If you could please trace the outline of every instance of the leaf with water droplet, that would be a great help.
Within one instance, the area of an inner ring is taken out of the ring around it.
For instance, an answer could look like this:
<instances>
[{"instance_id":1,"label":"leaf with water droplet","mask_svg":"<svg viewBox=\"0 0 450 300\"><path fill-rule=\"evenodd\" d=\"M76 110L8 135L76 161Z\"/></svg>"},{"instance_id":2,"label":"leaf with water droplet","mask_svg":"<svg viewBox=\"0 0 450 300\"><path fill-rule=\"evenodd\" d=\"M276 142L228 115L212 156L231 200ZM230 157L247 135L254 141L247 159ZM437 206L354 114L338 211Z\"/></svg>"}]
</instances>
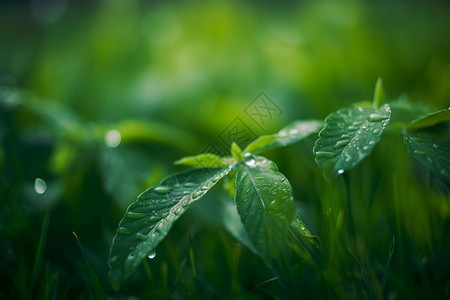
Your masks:
<instances>
[{"instance_id":1,"label":"leaf with water droplet","mask_svg":"<svg viewBox=\"0 0 450 300\"><path fill-rule=\"evenodd\" d=\"M450 139L447 138L440 135L436 135L429 131L425 130L416 130L412 131L404 131L404 140L410 154L421 163L445 180L446 182L450 183Z\"/></svg>"},{"instance_id":2,"label":"leaf with water droplet","mask_svg":"<svg viewBox=\"0 0 450 300\"><path fill-rule=\"evenodd\" d=\"M140 195L137 201L130 205L124 217L121 221L112 245L110 254L111 260L109 277L112 287L117 289L122 281L141 263L144 258L151 254L159 243L168 233L172 225L182 214L188 208L216 184L218 180L230 172L230 167L225 168L200 168L169 176L156 187L149 188Z\"/></svg>"},{"instance_id":3,"label":"leaf with water droplet","mask_svg":"<svg viewBox=\"0 0 450 300\"><path fill-rule=\"evenodd\" d=\"M379 141L382 134L390 119L391 110L388 103L376 109L368 103L361 103L352 107L341 109L328 115L325 121L324 127L319 133L319 137L316 142L313 150L317 164L324 170L324 173L327 178L341 174L352 168L368 155Z\"/></svg>"},{"instance_id":4,"label":"leaf with water droplet","mask_svg":"<svg viewBox=\"0 0 450 300\"><path fill-rule=\"evenodd\" d=\"M289 124L278 132L279 133L268 135L263 135L258 138L252 142L245 148L244 153L249 152L256 154L258 154L268 149L278 147L283 147L297 142L309 136L310 135L319 131L323 124L323 122L316 120L303 120L299 121L295 121Z\"/></svg>"},{"instance_id":5,"label":"leaf with water droplet","mask_svg":"<svg viewBox=\"0 0 450 300\"><path fill-rule=\"evenodd\" d=\"M247 159L255 162L249 166L247 163L242 165L236 176L236 191L235 200L238 212L240 216L245 229L252 244L258 253L269 264L272 259L276 256L285 245L289 226L293 219L295 210L292 194L291 186L285 176L279 172L275 164L263 157L253 155Z\"/></svg>"},{"instance_id":6,"label":"leaf with water droplet","mask_svg":"<svg viewBox=\"0 0 450 300\"><path fill-rule=\"evenodd\" d=\"M300 239L305 239L309 242L313 244L315 247L320 248L320 241L319 237L312 235L303 222L298 214L290 224L289 227L291 233L295 236Z\"/></svg>"},{"instance_id":7,"label":"leaf with water droplet","mask_svg":"<svg viewBox=\"0 0 450 300\"><path fill-rule=\"evenodd\" d=\"M176 161L175 160L175 164L180 165L185 165L197 168L219 168L228 166L228 164L220 157L214 154L208 153L203 153L205 154L201 154L193 156L184 157Z\"/></svg>"}]
</instances>

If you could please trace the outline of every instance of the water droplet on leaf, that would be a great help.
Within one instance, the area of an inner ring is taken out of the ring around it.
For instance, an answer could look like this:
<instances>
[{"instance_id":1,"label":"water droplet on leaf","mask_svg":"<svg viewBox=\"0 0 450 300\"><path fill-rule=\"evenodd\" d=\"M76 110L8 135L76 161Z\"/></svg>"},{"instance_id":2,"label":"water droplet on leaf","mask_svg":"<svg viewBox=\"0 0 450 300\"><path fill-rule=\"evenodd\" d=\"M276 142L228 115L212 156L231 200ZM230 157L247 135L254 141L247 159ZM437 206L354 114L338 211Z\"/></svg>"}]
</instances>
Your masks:
<instances>
[{"instance_id":1,"label":"water droplet on leaf","mask_svg":"<svg viewBox=\"0 0 450 300\"><path fill-rule=\"evenodd\" d=\"M339 169L337 172L338 175L340 175L344 173L344 169Z\"/></svg>"},{"instance_id":2,"label":"water droplet on leaf","mask_svg":"<svg viewBox=\"0 0 450 300\"><path fill-rule=\"evenodd\" d=\"M372 132L375 134L378 134L382 131L380 129L376 129Z\"/></svg>"},{"instance_id":3,"label":"water droplet on leaf","mask_svg":"<svg viewBox=\"0 0 450 300\"><path fill-rule=\"evenodd\" d=\"M326 151L318 151L314 154L318 157L323 158L331 158L337 155L335 154L337 153Z\"/></svg>"},{"instance_id":4,"label":"water droplet on leaf","mask_svg":"<svg viewBox=\"0 0 450 300\"><path fill-rule=\"evenodd\" d=\"M252 167L254 167L256 165L256 161L254 155L248 152L244 154L243 160L247 166Z\"/></svg>"},{"instance_id":5,"label":"water droplet on leaf","mask_svg":"<svg viewBox=\"0 0 450 300\"><path fill-rule=\"evenodd\" d=\"M166 186L157 186L159 187L155 187L154 190L156 192L159 194L168 194L172 189L170 187Z\"/></svg>"},{"instance_id":6,"label":"water droplet on leaf","mask_svg":"<svg viewBox=\"0 0 450 300\"><path fill-rule=\"evenodd\" d=\"M374 122L379 122L384 120L388 118L388 116L375 113L369 116L369 121Z\"/></svg>"},{"instance_id":7,"label":"water droplet on leaf","mask_svg":"<svg viewBox=\"0 0 450 300\"><path fill-rule=\"evenodd\" d=\"M125 235L133 233L130 231L132 230L130 230L127 228L123 227L119 227L117 231L117 234L120 234Z\"/></svg>"},{"instance_id":8,"label":"water droplet on leaf","mask_svg":"<svg viewBox=\"0 0 450 300\"><path fill-rule=\"evenodd\" d=\"M128 212L125 217L129 219L140 219L146 216L148 214L143 213L129 212Z\"/></svg>"},{"instance_id":9,"label":"water droplet on leaf","mask_svg":"<svg viewBox=\"0 0 450 300\"><path fill-rule=\"evenodd\" d=\"M350 140L340 140L339 142L338 140L334 146L335 149L343 147L349 144L350 142Z\"/></svg>"},{"instance_id":10,"label":"water droplet on leaf","mask_svg":"<svg viewBox=\"0 0 450 300\"><path fill-rule=\"evenodd\" d=\"M156 252L153 252L149 254L148 257L150 259L154 259L156 256Z\"/></svg>"},{"instance_id":11,"label":"water droplet on leaf","mask_svg":"<svg viewBox=\"0 0 450 300\"><path fill-rule=\"evenodd\" d=\"M139 240L143 241L147 240L148 236L141 233L137 233L136 236Z\"/></svg>"},{"instance_id":12,"label":"water droplet on leaf","mask_svg":"<svg viewBox=\"0 0 450 300\"><path fill-rule=\"evenodd\" d=\"M437 144L433 144L432 146L435 150L436 148L437 150L438 146Z\"/></svg>"},{"instance_id":13,"label":"water droplet on leaf","mask_svg":"<svg viewBox=\"0 0 450 300\"><path fill-rule=\"evenodd\" d=\"M38 194L42 194L46 192L47 186L46 182L42 179L40 178L36 178L35 181L34 188L36 193Z\"/></svg>"},{"instance_id":14,"label":"water droplet on leaf","mask_svg":"<svg viewBox=\"0 0 450 300\"><path fill-rule=\"evenodd\" d=\"M421 155L425 154L425 151L417 149L413 151L414 154Z\"/></svg>"}]
</instances>

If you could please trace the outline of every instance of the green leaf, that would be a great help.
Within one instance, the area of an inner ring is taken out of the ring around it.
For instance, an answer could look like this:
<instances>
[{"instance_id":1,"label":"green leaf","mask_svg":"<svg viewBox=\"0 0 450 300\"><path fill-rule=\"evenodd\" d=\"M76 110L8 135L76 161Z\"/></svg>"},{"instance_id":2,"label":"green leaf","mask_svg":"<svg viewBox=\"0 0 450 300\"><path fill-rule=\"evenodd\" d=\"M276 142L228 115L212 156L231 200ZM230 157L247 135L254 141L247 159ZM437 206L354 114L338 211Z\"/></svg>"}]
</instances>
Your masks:
<instances>
[{"instance_id":1,"label":"green leaf","mask_svg":"<svg viewBox=\"0 0 450 300\"><path fill-rule=\"evenodd\" d=\"M438 124L441 123L450 121L450 108L431 113L419 118L414 120L407 125L406 128L408 130L415 130L433 126Z\"/></svg>"},{"instance_id":2,"label":"green leaf","mask_svg":"<svg viewBox=\"0 0 450 300\"><path fill-rule=\"evenodd\" d=\"M420 116L426 114L430 112L429 108L423 104L411 102L406 95L402 95L397 99L389 103L392 111L391 115L391 119L389 123L388 127L392 128L403 129L405 125L409 123Z\"/></svg>"},{"instance_id":3,"label":"green leaf","mask_svg":"<svg viewBox=\"0 0 450 300\"><path fill-rule=\"evenodd\" d=\"M404 142L408 147L408 151L413 157L439 175L448 182L450 182L450 141L448 138L444 138L424 132L404 132Z\"/></svg>"},{"instance_id":4,"label":"green leaf","mask_svg":"<svg viewBox=\"0 0 450 300\"><path fill-rule=\"evenodd\" d=\"M322 126L323 122L316 120L303 120L301 121L295 121L291 123L275 134L269 135L265 135L261 136L247 146L243 152L246 153L250 152L256 154L271 148L280 147L286 146L297 142L313 133L318 132Z\"/></svg>"},{"instance_id":5,"label":"green leaf","mask_svg":"<svg viewBox=\"0 0 450 300\"><path fill-rule=\"evenodd\" d=\"M391 110L388 104L383 105L381 108L377 109L360 104L359 106L341 109L327 116L324 127L320 132L313 150L317 164L324 170L325 175L336 175L352 168L368 155L379 141L382 134L390 119Z\"/></svg>"},{"instance_id":6,"label":"green leaf","mask_svg":"<svg viewBox=\"0 0 450 300\"><path fill-rule=\"evenodd\" d=\"M113 288L118 289L122 280L128 276L155 248L162 239L166 236L172 225L186 209L203 196L213 186L230 171L230 168L201 168L169 176L157 186L148 189L139 196L136 202L130 205L116 232L110 254L110 281Z\"/></svg>"},{"instance_id":7,"label":"green leaf","mask_svg":"<svg viewBox=\"0 0 450 300\"><path fill-rule=\"evenodd\" d=\"M263 157L256 157L249 153L246 153L236 176L236 191L235 200L238 212L240 216L245 229L254 247L263 258L267 265L276 256L285 245L289 226L294 217L295 209L291 191L291 187L286 177L278 171L277 166L272 162Z\"/></svg>"},{"instance_id":8,"label":"green leaf","mask_svg":"<svg viewBox=\"0 0 450 300\"><path fill-rule=\"evenodd\" d=\"M198 155L185 157L175 161L175 164L180 165L185 165L198 168L213 168L226 167L227 165L222 159L222 158L216 155L210 153L206 153L204 154L200 154Z\"/></svg>"},{"instance_id":9,"label":"green leaf","mask_svg":"<svg viewBox=\"0 0 450 300\"><path fill-rule=\"evenodd\" d=\"M219 202L221 206L221 214L224 226L239 242L245 246L250 250L256 254L258 253L251 242L245 229L241 221L240 217L235 204L232 200L231 202L229 197L222 197Z\"/></svg>"},{"instance_id":10,"label":"green leaf","mask_svg":"<svg viewBox=\"0 0 450 300\"><path fill-rule=\"evenodd\" d=\"M312 235L303 222L300 217L300 216L297 215L291 223L290 228L293 233L296 237L306 239L317 248L320 248L320 241L319 237Z\"/></svg>"},{"instance_id":11,"label":"green leaf","mask_svg":"<svg viewBox=\"0 0 450 300\"><path fill-rule=\"evenodd\" d=\"M231 146L231 153L234 158L238 161L240 161L241 160L243 156L241 148L239 147L237 143L233 142Z\"/></svg>"},{"instance_id":12,"label":"green leaf","mask_svg":"<svg viewBox=\"0 0 450 300\"><path fill-rule=\"evenodd\" d=\"M384 101L385 97L382 80L381 78L378 78L376 83L373 100L374 108L379 108Z\"/></svg>"}]
</instances>

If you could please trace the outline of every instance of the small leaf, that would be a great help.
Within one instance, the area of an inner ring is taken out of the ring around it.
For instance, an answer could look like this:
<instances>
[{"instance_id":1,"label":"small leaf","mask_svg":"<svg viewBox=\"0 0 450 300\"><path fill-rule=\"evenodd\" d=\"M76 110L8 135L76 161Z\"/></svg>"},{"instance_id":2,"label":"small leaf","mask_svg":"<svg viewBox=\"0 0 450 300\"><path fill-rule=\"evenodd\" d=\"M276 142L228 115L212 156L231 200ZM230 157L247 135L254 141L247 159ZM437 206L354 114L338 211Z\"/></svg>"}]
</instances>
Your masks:
<instances>
[{"instance_id":1,"label":"small leaf","mask_svg":"<svg viewBox=\"0 0 450 300\"><path fill-rule=\"evenodd\" d=\"M193 156L184 157L176 161L175 160L175 164L180 165L185 165L197 168L213 168L226 167L227 165L222 159L222 158L216 155L209 153L204 153L206 154L201 154Z\"/></svg>"},{"instance_id":2,"label":"small leaf","mask_svg":"<svg viewBox=\"0 0 450 300\"><path fill-rule=\"evenodd\" d=\"M294 235L299 238L305 238L312 244L317 248L320 248L320 241L319 237L312 235L303 222L300 217L300 216L297 215L291 223L290 228Z\"/></svg>"},{"instance_id":3,"label":"small leaf","mask_svg":"<svg viewBox=\"0 0 450 300\"><path fill-rule=\"evenodd\" d=\"M233 142L231 146L231 153L234 158L238 161L240 161L242 158L242 151L240 147L239 147L237 143Z\"/></svg>"},{"instance_id":4,"label":"small leaf","mask_svg":"<svg viewBox=\"0 0 450 300\"><path fill-rule=\"evenodd\" d=\"M250 152L256 154L260 153L265 150L272 148L286 146L297 142L313 133L318 132L322 126L323 122L316 120L304 120L300 121L295 121L291 123L275 134L269 135L265 135L261 136L247 146L243 152L245 153Z\"/></svg>"},{"instance_id":5,"label":"small leaf","mask_svg":"<svg viewBox=\"0 0 450 300\"><path fill-rule=\"evenodd\" d=\"M404 132L404 141L408 148L408 152L416 159L424 165L439 175L448 182L450 182L450 141L448 138L444 138L426 132L417 132Z\"/></svg>"},{"instance_id":6,"label":"small leaf","mask_svg":"<svg viewBox=\"0 0 450 300\"><path fill-rule=\"evenodd\" d=\"M438 124L441 123L450 121L450 108L431 113L419 118L414 120L407 125L406 128L408 130L415 130L433 126Z\"/></svg>"},{"instance_id":7,"label":"small leaf","mask_svg":"<svg viewBox=\"0 0 450 300\"><path fill-rule=\"evenodd\" d=\"M324 170L325 175L336 175L352 168L368 155L379 141L382 134L390 119L391 110L387 103L378 109L361 104L359 106L341 109L327 116L324 127L320 132L313 150L317 164Z\"/></svg>"},{"instance_id":8,"label":"small leaf","mask_svg":"<svg viewBox=\"0 0 450 300\"><path fill-rule=\"evenodd\" d=\"M405 125L409 123L420 116L426 114L430 112L429 108L423 104L419 103L414 103L410 101L406 95L402 95L397 99L389 103L392 111L391 115L391 119L389 123L388 127L392 128L396 128L403 129Z\"/></svg>"},{"instance_id":9,"label":"small leaf","mask_svg":"<svg viewBox=\"0 0 450 300\"><path fill-rule=\"evenodd\" d=\"M289 226L294 217L295 209L291 191L291 187L286 177L278 171L277 166L273 162L268 160L263 157L256 157L249 153L246 153L243 159L241 168L238 171L236 177L236 191L235 200L238 212L249 238L257 252L261 255L267 264L276 256L285 245Z\"/></svg>"},{"instance_id":10,"label":"small leaf","mask_svg":"<svg viewBox=\"0 0 450 300\"><path fill-rule=\"evenodd\" d=\"M118 289L122 280L129 276L132 272L155 248L162 239L166 236L172 225L186 209L203 196L213 186L230 171L230 168L204 168L202 169L195 169L167 177L157 186L148 189L139 196L137 201L130 205L124 217L121 221L111 248L110 259L110 270L109 274L111 285L114 289Z\"/></svg>"},{"instance_id":11,"label":"small leaf","mask_svg":"<svg viewBox=\"0 0 450 300\"><path fill-rule=\"evenodd\" d=\"M385 97L385 95L383 87L382 79L379 77L377 80L375 87L373 103L374 103L374 108L379 108L384 101Z\"/></svg>"}]
</instances>

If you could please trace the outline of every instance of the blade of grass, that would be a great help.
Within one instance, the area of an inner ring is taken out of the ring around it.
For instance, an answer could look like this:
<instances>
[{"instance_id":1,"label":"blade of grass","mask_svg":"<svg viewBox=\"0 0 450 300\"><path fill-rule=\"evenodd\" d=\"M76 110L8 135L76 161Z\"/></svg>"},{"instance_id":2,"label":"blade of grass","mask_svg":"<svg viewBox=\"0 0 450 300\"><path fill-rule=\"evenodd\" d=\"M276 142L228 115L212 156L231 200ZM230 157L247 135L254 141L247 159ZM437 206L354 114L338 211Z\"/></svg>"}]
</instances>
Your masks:
<instances>
[{"instance_id":1,"label":"blade of grass","mask_svg":"<svg viewBox=\"0 0 450 300\"><path fill-rule=\"evenodd\" d=\"M392 242L390 245L389 254L387 262L383 273L383 277L381 285L382 292L383 292L385 287L386 283L390 270L391 263L395 247L395 239L393 236Z\"/></svg>"},{"instance_id":2,"label":"blade of grass","mask_svg":"<svg viewBox=\"0 0 450 300\"><path fill-rule=\"evenodd\" d=\"M41 232L38 244L36 251L35 259L33 265L31 281L30 286L30 295L32 295L34 286L43 263L43 254L47 236L48 231L49 217L49 212L47 211L44 217L43 224L42 222Z\"/></svg>"},{"instance_id":3,"label":"blade of grass","mask_svg":"<svg viewBox=\"0 0 450 300\"><path fill-rule=\"evenodd\" d=\"M94 271L87 260L80 242L78 237L74 231L73 234L74 235L81 252L85 263L87 268L90 279L91 279L89 283L91 284L93 288L95 293L96 299L107 299L106 295Z\"/></svg>"},{"instance_id":4,"label":"blade of grass","mask_svg":"<svg viewBox=\"0 0 450 300\"><path fill-rule=\"evenodd\" d=\"M370 297L370 299L378 299L376 295L372 285L370 281L367 277L363 268L358 259L349 247L347 247L347 249L350 253L356 262L360 270L361 278L362 276L365 285Z\"/></svg>"},{"instance_id":5,"label":"blade of grass","mask_svg":"<svg viewBox=\"0 0 450 300\"><path fill-rule=\"evenodd\" d=\"M255 295L260 289L274 281L278 280L279 277L277 275L276 277L270 278L262 282L256 286L251 290L250 290L249 294Z\"/></svg>"}]
</instances>

